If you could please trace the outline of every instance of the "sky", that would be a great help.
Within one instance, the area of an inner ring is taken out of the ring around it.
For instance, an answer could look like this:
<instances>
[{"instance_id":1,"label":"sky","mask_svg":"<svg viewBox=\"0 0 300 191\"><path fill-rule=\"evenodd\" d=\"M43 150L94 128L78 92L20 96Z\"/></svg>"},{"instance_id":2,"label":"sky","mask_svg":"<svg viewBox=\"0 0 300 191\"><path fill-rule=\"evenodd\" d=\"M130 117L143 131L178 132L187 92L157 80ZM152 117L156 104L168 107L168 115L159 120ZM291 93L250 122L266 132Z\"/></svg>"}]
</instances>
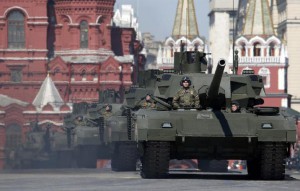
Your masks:
<instances>
[{"instance_id":1,"label":"sky","mask_svg":"<svg viewBox=\"0 0 300 191\"><path fill-rule=\"evenodd\" d=\"M149 32L154 36L155 40L165 40L165 38L171 36L176 12L177 4L178 0L116 0L115 8L120 8L122 4L129 4L133 5L137 19L138 17L139 28L141 32ZM209 10L209 0L194 0L198 25L200 36L204 36L208 40L209 26L209 20L208 16Z\"/></svg>"}]
</instances>

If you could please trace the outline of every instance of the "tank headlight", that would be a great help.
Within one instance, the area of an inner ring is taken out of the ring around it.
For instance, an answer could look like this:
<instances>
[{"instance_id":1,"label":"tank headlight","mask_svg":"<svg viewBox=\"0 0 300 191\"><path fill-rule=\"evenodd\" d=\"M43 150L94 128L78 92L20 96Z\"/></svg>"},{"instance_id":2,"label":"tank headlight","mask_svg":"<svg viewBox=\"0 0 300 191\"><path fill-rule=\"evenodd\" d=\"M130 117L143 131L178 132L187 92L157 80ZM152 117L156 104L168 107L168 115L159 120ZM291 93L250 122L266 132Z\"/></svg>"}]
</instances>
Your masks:
<instances>
[{"instance_id":1,"label":"tank headlight","mask_svg":"<svg viewBox=\"0 0 300 191\"><path fill-rule=\"evenodd\" d=\"M272 129L273 127L272 123L262 123L261 127L263 128L261 129Z\"/></svg>"},{"instance_id":2,"label":"tank headlight","mask_svg":"<svg viewBox=\"0 0 300 191\"><path fill-rule=\"evenodd\" d=\"M172 124L169 122L165 122L161 124L163 125L160 127L165 128L172 128Z\"/></svg>"}]
</instances>

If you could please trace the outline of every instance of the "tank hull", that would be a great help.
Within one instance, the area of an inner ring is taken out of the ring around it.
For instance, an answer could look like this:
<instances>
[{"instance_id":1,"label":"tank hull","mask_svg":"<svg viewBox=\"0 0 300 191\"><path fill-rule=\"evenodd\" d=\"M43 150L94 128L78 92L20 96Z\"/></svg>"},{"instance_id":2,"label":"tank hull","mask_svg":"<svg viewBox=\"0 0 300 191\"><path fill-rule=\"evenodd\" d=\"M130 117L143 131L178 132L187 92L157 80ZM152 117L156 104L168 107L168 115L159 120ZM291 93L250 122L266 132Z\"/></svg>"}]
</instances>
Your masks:
<instances>
[{"instance_id":1,"label":"tank hull","mask_svg":"<svg viewBox=\"0 0 300 191\"><path fill-rule=\"evenodd\" d=\"M141 110L136 114L135 127L135 134L136 140L140 143L150 141L167 141L171 143L171 158L182 159L193 159L197 158L210 159L248 159L258 153L259 142L271 142L294 143L296 138L295 135L296 132L295 125L280 114L272 116L261 116L251 113L231 113L224 111L190 110L157 111ZM266 128L262 126L265 124L271 124L272 128Z\"/></svg>"}]
</instances>

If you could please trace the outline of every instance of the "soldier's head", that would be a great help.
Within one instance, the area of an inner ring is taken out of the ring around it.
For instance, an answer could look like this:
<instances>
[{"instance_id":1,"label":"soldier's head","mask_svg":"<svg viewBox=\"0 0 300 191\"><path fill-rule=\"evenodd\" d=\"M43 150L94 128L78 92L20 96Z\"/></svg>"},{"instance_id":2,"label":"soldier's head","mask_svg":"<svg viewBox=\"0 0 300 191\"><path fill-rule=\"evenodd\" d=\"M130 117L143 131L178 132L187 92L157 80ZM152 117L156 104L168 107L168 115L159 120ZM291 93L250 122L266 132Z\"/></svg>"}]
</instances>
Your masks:
<instances>
[{"instance_id":1,"label":"soldier's head","mask_svg":"<svg viewBox=\"0 0 300 191\"><path fill-rule=\"evenodd\" d=\"M147 94L145 99L147 100L145 101L150 101L151 100L151 96L148 94Z\"/></svg>"},{"instance_id":2,"label":"soldier's head","mask_svg":"<svg viewBox=\"0 0 300 191\"><path fill-rule=\"evenodd\" d=\"M186 76L184 76L181 81L180 84L182 86L185 88L191 87L189 86L192 84L190 78Z\"/></svg>"},{"instance_id":3,"label":"soldier's head","mask_svg":"<svg viewBox=\"0 0 300 191\"><path fill-rule=\"evenodd\" d=\"M238 102L237 101L233 101L231 105L231 111L234 112L238 112L240 108L238 107L240 107Z\"/></svg>"},{"instance_id":4,"label":"soldier's head","mask_svg":"<svg viewBox=\"0 0 300 191\"><path fill-rule=\"evenodd\" d=\"M80 115L76 117L77 122L78 121L82 121L83 120L83 116Z\"/></svg>"},{"instance_id":5,"label":"soldier's head","mask_svg":"<svg viewBox=\"0 0 300 191\"><path fill-rule=\"evenodd\" d=\"M111 111L112 109L112 105L108 104L107 104L105 108L106 111Z\"/></svg>"}]
</instances>

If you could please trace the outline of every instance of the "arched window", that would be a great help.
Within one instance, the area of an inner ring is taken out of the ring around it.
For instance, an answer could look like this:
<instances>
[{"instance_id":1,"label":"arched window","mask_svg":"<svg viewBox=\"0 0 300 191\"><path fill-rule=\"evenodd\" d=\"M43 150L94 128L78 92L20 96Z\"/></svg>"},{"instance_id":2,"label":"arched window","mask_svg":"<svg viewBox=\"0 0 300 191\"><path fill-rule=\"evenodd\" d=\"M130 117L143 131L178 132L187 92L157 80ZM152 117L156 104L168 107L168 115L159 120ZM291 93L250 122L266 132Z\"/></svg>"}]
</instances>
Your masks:
<instances>
[{"instance_id":1,"label":"arched window","mask_svg":"<svg viewBox=\"0 0 300 191\"><path fill-rule=\"evenodd\" d=\"M275 47L274 43L271 43L269 46L269 56L275 56Z\"/></svg>"},{"instance_id":2,"label":"arched window","mask_svg":"<svg viewBox=\"0 0 300 191\"><path fill-rule=\"evenodd\" d=\"M242 43L241 46L241 56L246 56L246 48L244 43Z\"/></svg>"},{"instance_id":3,"label":"arched window","mask_svg":"<svg viewBox=\"0 0 300 191\"><path fill-rule=\"evenodd\" d=\"M16 10L9 13L7 20L8 24L8 48L11 49L20 49L25 48L25 37L24 20L25 20L24 16L21 12Z\"/></svg>"},{"instance_id":4,"label":"arched window","mask_svg":"<svg viewBox=\"0 0 300 191\"><path fill-rule=\"evenodd\" d=\"M171 57L174 57L174 48L173 44L171 45L170 46L170 52L171 50L170 54L171 52Z\"/></svg>"},{"instance_id":5,"label":"arched window","mask_svg":"<svg viewBox=\"0 0 300 191\"><path fill-rule=\"evenodd\" d=\"M87 80L86 75L86 70L82 70L81 74L80 74L82 78L82 81L86 81Z\"/></svg>"},{"instance_id":6,"label":"arched window","mask_svg":"<svg viewBox=\"0 0 300 191\"><path fill-rule=\"evenodd\" d=\"M98 81L98 75L96 71L94 69L91 74L92 74L93 78L93 81L96 82Z\"/></svg>"},{"instance_id":7,"label":"arched window","mask_svg":"<svg viewBox=\"0 0 300 191\"><path fill-rule=\"evenodd\" d=\"M270 70L267 68L264 67L260 69L258 73L258 74L262 76L265 89L266 88L270 88Z\"/></svg>"},{"instance_id":8,"label":"arched window","mask_svg":"<svg viewBox=\"0 0 300 191\"><path fill-rule=\"evenodd\" d=\"M7 127L6 132L6 143L5 147L9 149L14 149L18 148L21 144L21 139L22 141L21 134L22 136L21 127L17 124L11 124Z\"/></svg>"},{"instance_id":9,"label":"arched window","mask_svg":"<svg viewBox=\"0 0 300 191\"><path fill-rule=\"evenodd\" d=\"M80 48L88 48L88 22L86 21L81 21L80 26Z\"/></svg>"},{"instance_id":10,"label":"arched window","mask_svg":"<svg viewBox=\"0 0 300 191\"><path fill-rule=\"evenodd\" d=\"M253 47L253 55L256 56L261 56L261 47L259 43L255 43Z\"/></svg>"}]
</instances>

